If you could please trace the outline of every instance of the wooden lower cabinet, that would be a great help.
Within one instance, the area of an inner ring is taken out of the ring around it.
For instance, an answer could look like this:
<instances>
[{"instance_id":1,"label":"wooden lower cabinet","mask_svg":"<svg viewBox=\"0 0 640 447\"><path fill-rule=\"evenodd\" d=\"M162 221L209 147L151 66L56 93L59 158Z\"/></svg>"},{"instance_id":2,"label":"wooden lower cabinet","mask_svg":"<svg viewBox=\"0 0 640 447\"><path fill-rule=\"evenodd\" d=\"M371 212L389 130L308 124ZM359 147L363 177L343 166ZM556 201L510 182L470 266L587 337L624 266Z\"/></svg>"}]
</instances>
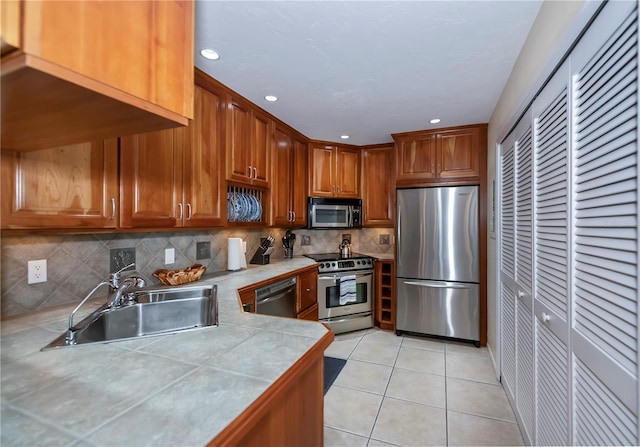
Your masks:
<instances>
[{"instance_id":1,"label":"wooden lower cabinet","mask_svg":"<svg viewBox=\"0 0 640 447\"><path fill-rule=\"evenodd\" d=\"M319 317L319 307L317 301L316 303L304 311L300 313L298 313L297 318L300 319L308 320L313 321L318 321Z\"/></svg>"},{"instance_id":2,"label":"wooden lower cabinet","mask_svg":"<svg viewBox=\"0 0 640 447\"><path fill-rule=\"evenodd\" d=\"M333 339L333 332L327 331L326 335L320 340L251 405L208 444L212 446L323 446L324 414L324 352Z\"/></svg>"},{"instance_id":3,"label":"wooden lower cabinet","mask_svg":"<svg viewBox=\"0 0 640 447\"><path fill-rule=\"evenodd\" d=\"M308 270L298 275L298 292L296 306L296 310L298 314L298 318L302 318L299 316L314 305L317 305L317 288L318 274L317 269L315 266Z\"/></svg>"}]
</instances>

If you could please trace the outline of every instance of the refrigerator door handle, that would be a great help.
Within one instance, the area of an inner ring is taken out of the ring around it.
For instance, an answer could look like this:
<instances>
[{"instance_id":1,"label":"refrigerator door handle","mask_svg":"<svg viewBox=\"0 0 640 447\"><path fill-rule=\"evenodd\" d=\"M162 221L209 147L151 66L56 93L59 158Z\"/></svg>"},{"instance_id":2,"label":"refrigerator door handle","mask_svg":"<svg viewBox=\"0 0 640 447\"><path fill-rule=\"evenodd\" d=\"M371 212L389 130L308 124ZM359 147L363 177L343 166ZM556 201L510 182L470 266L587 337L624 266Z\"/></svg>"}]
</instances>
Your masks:
<instances>
[{"instance_id":1,"label":"refrigerator door handle","mask_svg":"<svg viewBox=\"0 0 640 447\"><path fill-rule=\"evenodd\" d=\"M401 205L398 204L397 209L397 223L396 246L396 253L401 253L401 222L402 212L401 214L402 209ZM401 264L402 257L400 256L396 256L397 267L400 267L402 263Z\"/></svg>"},{"instance_id":2,"label":"refrigerator door handle","mask_svg":"<svg viewBox=\"0 0 640 447\"><path fill-rule=\"evenodd\" d=\"M470 285L457 283L438 282L432 281L405 281L404 283L408 285L412 285L422 287L440 288L455 289L471 289Z\"/></svg>"}]
</instances>

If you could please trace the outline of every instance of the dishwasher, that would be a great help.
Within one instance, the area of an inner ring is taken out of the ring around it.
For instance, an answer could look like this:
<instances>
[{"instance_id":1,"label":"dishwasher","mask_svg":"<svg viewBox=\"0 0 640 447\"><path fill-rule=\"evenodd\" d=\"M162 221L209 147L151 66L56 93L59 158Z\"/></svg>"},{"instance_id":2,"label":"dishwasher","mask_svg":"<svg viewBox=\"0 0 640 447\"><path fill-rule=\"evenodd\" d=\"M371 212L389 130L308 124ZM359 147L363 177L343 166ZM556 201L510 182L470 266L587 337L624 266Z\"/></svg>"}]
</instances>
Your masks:
<instances>
[{"instance_id":1,"label":"dishwasher","mask_svg":"<svg viewBox=\"0 0 640 447\"><path fill-rule=\"evenodd\" d=\"M296 318L296 291L297 277L293 277L256 289L256 313L277 316Z\"/></svg>"}]
</instances>

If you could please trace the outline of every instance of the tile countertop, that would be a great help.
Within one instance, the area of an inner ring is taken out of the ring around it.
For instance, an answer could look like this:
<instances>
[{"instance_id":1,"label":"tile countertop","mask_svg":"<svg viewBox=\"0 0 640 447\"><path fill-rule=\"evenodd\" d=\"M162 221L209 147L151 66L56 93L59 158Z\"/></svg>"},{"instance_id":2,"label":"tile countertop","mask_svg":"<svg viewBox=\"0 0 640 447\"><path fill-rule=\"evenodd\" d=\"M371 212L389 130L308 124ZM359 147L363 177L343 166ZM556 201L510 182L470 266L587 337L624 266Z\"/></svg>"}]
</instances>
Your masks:
<instances>
[{"instance_id":1,"label":"tile countertop","mask_svg":"<svg viewBox=\"0 0 640 447\"><path fill-rule=\"evenodd\" d=\"M66 330L68 314L73 306L42 311L2 321L0 342L1 434L0 445L17 445L205 445L240 414L328 332L321 323L242 313L235 292L239 288L316 264L313 260L301 256L290 260L274 261L268 265L206 277L201 281L216 284L219 309L219 326L195 329L178 333L116 342L91 344L42 352L41 348ZM105 301L91 301L94 308ZM87 305L85 315L94 309Z\"/></svg>"}]
</instances>

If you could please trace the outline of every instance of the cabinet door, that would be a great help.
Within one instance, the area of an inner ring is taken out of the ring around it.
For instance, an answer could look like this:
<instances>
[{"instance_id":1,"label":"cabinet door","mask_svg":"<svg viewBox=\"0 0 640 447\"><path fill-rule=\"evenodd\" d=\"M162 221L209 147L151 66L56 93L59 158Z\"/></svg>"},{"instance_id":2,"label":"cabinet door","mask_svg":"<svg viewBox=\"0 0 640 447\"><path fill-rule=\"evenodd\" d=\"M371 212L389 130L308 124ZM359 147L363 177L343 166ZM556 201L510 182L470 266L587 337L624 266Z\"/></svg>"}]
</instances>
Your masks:
<instances>
[{"instance_id":1,"label":"cabinet door","mask_svg":"<svg viewBox=\"0 0 640 447\"><path fill-rule=\"evenodd\" d=\"M308 155L307 142L294 138L292 151L293 153L292 193L292 199L293 225L303 227L307 225L307 200L308 194L307 190L308 178L308 172L307 165Z\"/></svg>"},{"instance_id":2,"label":"cabinet door","mask_svg":"<svg viewBox=\"0 0 640 447\"><path fill-rule=\"evenodd\" d=\"M161 131L122 137L120 166L121 178L121 226L127 228L136 227L143 228L180 226L185 210L181 201L182 181L182 139L175 139L175 131L171 129Z\"/></svg>"},{"instance_id":3,"label":"cabinet door","mask_svg":"<svg viewBox=\"0 0 640 447\"><path fill-rule=\"evenodd\" d=\"M118 145L117 139L98 142L86 143L28 152L2 152L2 228L115 228L117 224L116 211L118 189L117 170Z\"/></svg>"},{"instance_id":4,"label":"cabinet door","mask_svg":"<svg viewBox=\"0 0 640 447\"><path fill-rule=\"evenodd\" d=\"M9 0L0 2L0 22L1 36L0 34L1 54L3 55L19 47L20 45L20 37L21 25L20 21L21 9L21 3L19 0L7 1Z\"/></svg>"},{"instance_id":5,"label":"cabinet door","mask_svg":"<svg viewBox=\"0 0 640 447\"><path fill-rule=\"evenodd\" d=\"M321 197L334 197L336 185L335 178L335 146L312 146L310 150L311 170L310 195Z\"/></svg>"},{"instance_id":6,"label":"cabinet door","mask_svg":"<svg viewBox=\"0 0 640 447\"><path fill-rule=\"evenodd\" d=\"M269 166L271 153L272 139L272 121L265 115L254 110L252 114L252 121L251 154L250 165L252 169L251 181L254 185L269 188Z\"/></svg>"},{"instance_id":7,"label":"cabinet door","mask_svg":"<svg viewBox=\"0 0 640 447\"><path fill-rule=\"evenodd\" d=\"M336 152L336 197L360 198L360 149L355 149L337 147Z\"/></svg>"},{"instance_id":8,"label":"cabinet door","mask_svg":"<svg viewBox=\"0 0 640 447\"><path fill-rule=\"evenodd\" d=\"M376 148L367 148L362 151L362 179L363 221L363 226L384 227L393 227L393 218L394 198L395 192L393 174L393 163L394 159L393 146Z\"/></svg>"},{"instance_id":9,"label":"cabinet door","mask_svg":"<svg viewBox=\"0 0 640 447\"><path fill-rule=\"evenodd\" d=\"M314 270L298 275L298 293L296 305L296 312L299 313L304 311L317 303L317 290L318 274L316 269L314 267Z\"/></svg>"},{"instance_id":10,"label":"cabinet door","mask_svg":"<svg viewBox=\"0 0 640 447\"><path fill-rule=\"evenodd\" d=\"M224 176L223 120L224 104L223 94L219 92L212 92L196 86L194 93L194 118L186 129L175 130L184 136L183 175L183 191L181 200L184 205L184 226L223 226L226 221L226 200Z\"/></svg>"},{"instance_id":11,"label":"cabinet door","mask_svg":"<svg viewBox=\"0 0 640 447\"><path fill-rule=\"evenodd\" d=\"M480 129L471 129L443 133L437 135L437 175L442 178L480 177L479 167Z\"/></svg>"},{"instance_id":12,"label":"cabinet door","mask_svg":"<svg viewBox=\"0 0 640 447\"><path fill-rule=\"evenodd\" d=\"M250 158L251 150L249 142L251 137L251 111L248 105L233 98L229 97L227 105L226 122L226 176L227 180L233 180L245 183L250 183L250 179L253 174L251 167Z\"/></svg>"},{"instance_id":13,"label":"cabinet door","mask_svg":"<svg viewBox=\"0 0 640 447\"><path fill-rule=\"evenodd\" d=\"M289 134L285 131L276 127L274 134L275 143L273 149L272 159L273 171L273 180L270 191L271 201L271 225L278 226L286 226L290 224L292 219L291 206L291 195L292 157L291 138Z\"/></svg>"},{"instance_id":14,"label":"cabinet door","mask_svg":"<svg viewBox=\"0 0 640 447\"><path fill-rule=\"evenodd\" d=\"M400 140L396 144L396 181L403 181L433 179L436 174L436 133L424 135L418 138L409 138Z\"/></svg>"}]
</instances>

